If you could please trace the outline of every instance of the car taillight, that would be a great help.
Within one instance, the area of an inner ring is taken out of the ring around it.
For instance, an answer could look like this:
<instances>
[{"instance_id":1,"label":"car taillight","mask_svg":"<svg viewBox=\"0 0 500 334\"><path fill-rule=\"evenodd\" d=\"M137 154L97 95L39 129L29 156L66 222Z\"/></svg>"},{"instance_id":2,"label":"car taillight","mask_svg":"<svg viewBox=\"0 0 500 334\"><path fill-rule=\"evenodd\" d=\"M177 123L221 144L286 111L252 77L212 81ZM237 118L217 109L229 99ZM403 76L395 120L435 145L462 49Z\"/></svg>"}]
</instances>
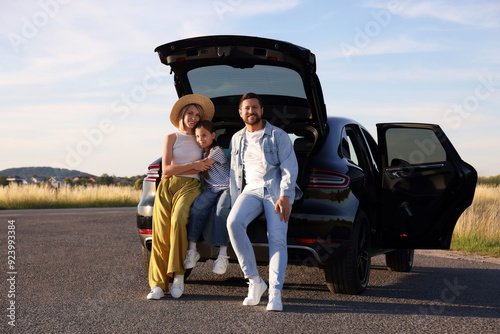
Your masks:
<instances>
[{"instance_id":1,"label":"car taillight","mask_svg":"<svg viewBox=\"0 0 500 334\"><path fill-rule=\"evenodd\" d=\"M152 233L152 229L138 229L138 233L141 234L151 235Z\"/></svg>"},{"instance_id":2,"label":"car taillight","mask_svg":"<svg viewBox=\"0 0 500 334\"><path fill-rule=\"evenodd\" d=\"M148 168L147 176L145 179L145 181L151 181L156 182L156 181L160 176L159 174L160 164L151 164Z\"/></svg>"},{"instance_id":3,"label":"car taillight","mask_svg":"<svg viewBox=\"0 0 500 334\"><path fill-rule=\"evenodd\" d=\"M343 242L343 240L328 239L314 238L296 238L296 241L300 243L313 244L342 244Z\"/></svg>"},{"instance_id":4,"label":"car taillight","mask_svg":"<svg viewBox=\"0 0 500 334\"><path fill-rule=\"evenodd\" d=\"M309 180L309 187L314 188L346 188L349 184L349 177L343 174L336 172L316 169L312 169Z\"/></svg>"}]
</instances>

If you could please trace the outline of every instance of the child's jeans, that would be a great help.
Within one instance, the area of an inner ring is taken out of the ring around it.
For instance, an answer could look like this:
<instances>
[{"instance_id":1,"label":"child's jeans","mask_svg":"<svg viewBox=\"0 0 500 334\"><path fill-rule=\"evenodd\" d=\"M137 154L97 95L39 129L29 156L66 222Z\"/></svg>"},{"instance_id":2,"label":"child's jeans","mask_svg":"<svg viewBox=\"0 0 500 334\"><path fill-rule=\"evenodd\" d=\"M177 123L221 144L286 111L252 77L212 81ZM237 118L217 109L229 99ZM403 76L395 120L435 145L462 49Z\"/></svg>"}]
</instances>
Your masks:
<instances>
[{"instance_id":1,"label":"child's jeans","mask_svg":"<svg viewBox=\"0 0 500 334\"><path fill-rule=\"evenodd\" d=\"M213 246L227 246L229 242L229 238L226 224L231 204L229 189L227 189L217 193L207 190L200 194L195 200L190 211L188 223L188 234L187 236L188 240L197 242L201 235L208 217L214 207L214 233Z\"/></svg>"}]
</instances>

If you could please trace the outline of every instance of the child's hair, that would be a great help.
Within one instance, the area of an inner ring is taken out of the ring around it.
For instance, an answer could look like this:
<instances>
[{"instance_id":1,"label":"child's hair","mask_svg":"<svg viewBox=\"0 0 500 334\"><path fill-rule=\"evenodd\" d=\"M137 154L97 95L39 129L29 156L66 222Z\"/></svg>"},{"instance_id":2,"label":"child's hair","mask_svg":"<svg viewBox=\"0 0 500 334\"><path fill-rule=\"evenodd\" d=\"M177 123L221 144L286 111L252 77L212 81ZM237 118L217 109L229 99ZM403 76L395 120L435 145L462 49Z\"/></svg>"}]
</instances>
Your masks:
<instances>
[{"instance_id":1,"label":"child's hair","mask_svg":"<svg viewBox=\"0 0 500 334\"><path fill-rule=\"evenodd\" d=\"M204 128L211 133L215 133L215 128L212 122L208 120L200 120L196 125L194 129L196 131L197 128ZM206 152L209 152L213 147L217 146L217 143L215 139L214 139L211 145L207 148L206 147Z\"/></svg>"}]
</instances>

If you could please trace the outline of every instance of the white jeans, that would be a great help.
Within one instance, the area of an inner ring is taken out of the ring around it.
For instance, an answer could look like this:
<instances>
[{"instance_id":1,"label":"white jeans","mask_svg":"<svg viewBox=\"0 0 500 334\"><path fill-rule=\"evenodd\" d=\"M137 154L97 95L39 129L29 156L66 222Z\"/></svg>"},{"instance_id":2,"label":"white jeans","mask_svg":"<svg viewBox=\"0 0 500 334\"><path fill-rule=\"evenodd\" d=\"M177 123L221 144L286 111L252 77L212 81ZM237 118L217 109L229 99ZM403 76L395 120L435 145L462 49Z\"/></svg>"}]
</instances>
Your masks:
<instances>
[{"instance_id":1,"label":"white jeans","mask_svg":"<svg viewBox=\"0 0 500 334\"><path fill-rule=\"evenodd\" d=\"M275 212L275 206L268 192L265 188L254 189L256 190L243 191L238 197L235 202L228 217L227 223L228 231L232 246L238 258L239 263L246 278L259 275L257 268L254 251L246 231L248 225L264 211L267 223L269 246L269 280L270 290L277 289L281 291L283 287L287 262L287 245L286 243L288 224L280 220L280 215Z\"/></svg>"}]
</instances>

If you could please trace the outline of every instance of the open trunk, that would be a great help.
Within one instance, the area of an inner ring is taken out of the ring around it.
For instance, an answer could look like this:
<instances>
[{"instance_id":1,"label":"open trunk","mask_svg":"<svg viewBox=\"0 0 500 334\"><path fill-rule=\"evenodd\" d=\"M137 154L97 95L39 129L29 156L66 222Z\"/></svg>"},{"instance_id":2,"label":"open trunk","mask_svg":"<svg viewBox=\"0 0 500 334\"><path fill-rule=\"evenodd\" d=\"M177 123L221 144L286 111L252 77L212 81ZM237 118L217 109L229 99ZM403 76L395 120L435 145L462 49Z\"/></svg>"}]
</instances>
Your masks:
<instances>
[{"instance_id":1,"label":"open trunk","mask_svg":"<svg viewBox=\"0 0 500 334\"><path fill-rule=\"evenodd\" d=\"M179 97L188 94L200 94L209 97L215 105L215 112L212 120L216 128L217 143L224 148L229 148L231 136L245 126L239 114L239 102L242 95L249 92L257 93L262 99L264 110L263 119L287 132L292 140L299 166L297 183L303 191L308 186L312 155L321 146L328 133L326 111L320 83L316 73L316 58L309 50L287 42L256 37L223 35L199 37L176 41L159 46L155 50L158 54L162 63L170 67L174 77L174 83ZM250 224L247 231L254 246L257 261L268 261L267 232L265 220L260 216L255 224ZM204 258L209 257L213 250L209 248L205 249L201 245L200 252Z\"/></svg>"}]
</instances>

